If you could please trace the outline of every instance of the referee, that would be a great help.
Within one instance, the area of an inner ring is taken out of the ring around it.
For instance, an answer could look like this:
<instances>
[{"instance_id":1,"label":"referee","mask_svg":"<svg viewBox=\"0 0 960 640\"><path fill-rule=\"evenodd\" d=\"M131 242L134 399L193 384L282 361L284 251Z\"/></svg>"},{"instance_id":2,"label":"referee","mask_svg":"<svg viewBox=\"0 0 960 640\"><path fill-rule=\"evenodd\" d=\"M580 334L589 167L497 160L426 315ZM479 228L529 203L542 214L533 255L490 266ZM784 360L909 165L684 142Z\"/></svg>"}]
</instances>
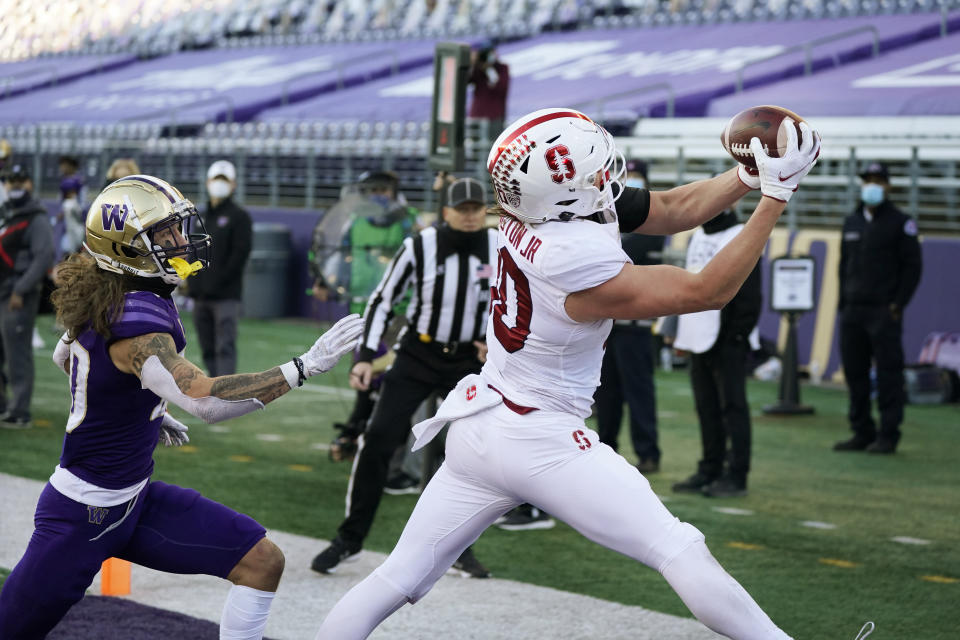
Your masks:
<instances>
[{"instance_id":1,"label":"referee","mask_svg":"<svg viewBox=\"0 0 960 640\"><path fill-rule=\"evenodd\" d=\"M385 486L390 459L397 447L405 443L411 430L411 419L418 406L434 392L446 395L464 375L479 372L487 352L484 341L489 303L489 287L496 258L497 230L485 228L485 190L479 181L464 177L451 183L443 195L448 205L442 207L444 222L405 240L370 299L364 315L365 327L359 356L350 373L350 386L365 391L371 382L373 356L392 318L394 306L412 289L412 295L406 314L408 324L399 342L396 359L383 378L379 398L360 441L346 496L346 516L330 545L313 559L311 569L327 574L343 560L358 553L370 529ZM477 578L489 575L468 548L453 566Z\"/></svg>"}]
</instances>

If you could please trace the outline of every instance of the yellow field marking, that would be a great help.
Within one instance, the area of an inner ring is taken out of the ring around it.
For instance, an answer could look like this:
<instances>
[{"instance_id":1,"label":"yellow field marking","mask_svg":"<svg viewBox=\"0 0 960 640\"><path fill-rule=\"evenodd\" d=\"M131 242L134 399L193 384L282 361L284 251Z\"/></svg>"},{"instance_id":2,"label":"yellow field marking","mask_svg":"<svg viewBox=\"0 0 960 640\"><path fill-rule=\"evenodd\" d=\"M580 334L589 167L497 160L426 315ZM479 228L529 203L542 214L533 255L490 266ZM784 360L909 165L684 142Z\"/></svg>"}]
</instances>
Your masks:
<instances>
[{"instance_id":1,"label":"yellow field marking","mask_svg":"<svg viewBox=\"0 0 960 640\"><path fill-rule=\"evenodd\" d=\"M291 464L286 467L290 470L300 472L309 472L313 470L313 466L298 464Z\"/></svg>"},{"instance_id":2,"label":"yellow field marking","mask_svg":"<svg viewBox=\"0 0 960 640\"><path fill-rule=\"evenodd\" d=\"M245 463L252 462L254 458L248 455L229 455L229 460L236 462Z\"/></svg>"},{"instance_id":3,"label":"yellow field marking","mask_svg":"<svg viewBox=\"0 0 960 640\"><path fill-rule=\"evenodd\" d=\"M920 577L920 579L925 581L942 584L952 584L960 582L960 579L937 575L925 575Z\"/></svg>"},{"instance_id":4,"label":"yellow field marking","mask_svg":"<svg viewBox=\"0 0 960 640\"><path fill-rule=\"evenodd\" d=\"M49 428L52 424L50 420L42 419L37 419L32 422L35 426L43 428Z\"/></svg>"},{"instance_id":5,"label":"yellow field marking","mask_svg":"<svg viewBox=\"0 0 960 640\"><path fill-rule=\"evenodd\" d=\"M842 568L857 568L860 564L849 561L840 559L826 558L820 558L819 561L822 564Z\"/></svg>"},{"instance_id":6,"label":"yellow field marking","mask_svg":"<svg viewBox=\"0 0 960 640\"><path fill-rule=\"evenodd\" d=\"M190 445L184 445L176 448L179 452L187 453L195 453L199 450L196 446Z\"/></svg>"},{"instance_id":7,"label":"yellow field marking","mask_svg":"<svg viewBox=\"0 0 960 640\"><path fill-rule=\"evenodd\" d=\"M736 541L728 542L726 546L733 548L744 550L760 550L765 548L761 545Z\"/></svg>"}]
</instances>

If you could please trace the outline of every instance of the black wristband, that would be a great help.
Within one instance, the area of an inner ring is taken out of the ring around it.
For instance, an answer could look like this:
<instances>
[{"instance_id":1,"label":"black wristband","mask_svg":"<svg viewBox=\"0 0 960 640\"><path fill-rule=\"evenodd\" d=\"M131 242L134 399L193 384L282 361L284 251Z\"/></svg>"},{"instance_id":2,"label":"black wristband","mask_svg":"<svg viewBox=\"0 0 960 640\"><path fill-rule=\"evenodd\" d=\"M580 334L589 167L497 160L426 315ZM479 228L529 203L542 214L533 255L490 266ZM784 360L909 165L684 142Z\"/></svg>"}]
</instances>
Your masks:
<instances>
[{"instance_id":1,"label":"black wristband","mask_svg":"<svg viewBox=\"0 0 960 640\"><path fill-rule=\"evenodd\" d=\"M298 372L298 387L302 386L307 378L305 374L304 366L302 360L298 357L294 357L293 360Z\"/></svg>"}]
</instances>

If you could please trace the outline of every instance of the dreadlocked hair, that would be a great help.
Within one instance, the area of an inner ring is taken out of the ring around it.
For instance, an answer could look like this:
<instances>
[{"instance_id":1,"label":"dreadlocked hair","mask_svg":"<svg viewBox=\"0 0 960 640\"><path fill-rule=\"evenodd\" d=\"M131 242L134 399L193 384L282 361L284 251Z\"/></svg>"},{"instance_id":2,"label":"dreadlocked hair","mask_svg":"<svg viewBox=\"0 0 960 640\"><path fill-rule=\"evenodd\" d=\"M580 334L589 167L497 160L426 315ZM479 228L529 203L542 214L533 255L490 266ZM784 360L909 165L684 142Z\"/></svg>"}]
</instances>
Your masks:
<instances>
[{"instance_id":1,"label":"dreadlocked hair","mask_svg":"<svg viewBox=\"0 0 960 640\"><path fill-rule=\"evenodd\" d=\"M83 331L90 328L105 338L110 338L110 326L122 312L125 292L127 288L121 275L100 269L93 257L85 253L77 253L57 265L54 272L54 279L57 286L51 295L51 301L56 311L56 319L67 331L68 342L72 342Z\"/></svg>"}]
</instances>

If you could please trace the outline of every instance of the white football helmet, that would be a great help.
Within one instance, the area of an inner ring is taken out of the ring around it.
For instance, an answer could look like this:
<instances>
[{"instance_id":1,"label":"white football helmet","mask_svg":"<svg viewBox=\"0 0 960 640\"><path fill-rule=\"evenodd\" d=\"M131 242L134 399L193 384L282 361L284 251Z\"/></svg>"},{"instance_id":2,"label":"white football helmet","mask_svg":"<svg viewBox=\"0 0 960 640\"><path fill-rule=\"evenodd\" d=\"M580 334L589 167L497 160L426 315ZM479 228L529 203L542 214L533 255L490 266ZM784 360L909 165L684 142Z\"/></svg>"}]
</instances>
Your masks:
<instances>
[{"instance_id":1,"label":"white football helmet","mask_svg":"<svg viewBox=\"0 0 960 640\"><path fill-rule=\"evenodd\" d=\"M615 201L623 191L620 180L626 171L623 155L616 149L613 138L604 128L579 111L563 108L537 110L519 119L506 128L493 145L487 163L498 202L503 209L524 222L540 223L552 220L567 220L613 209ZM615 183L619 186L615 191L611 186Z\"/></svg>"},{"instance_id":2,"label":"white football helmet","mask_svg":"<svg viewBox=\"0 0 960 640\"><path fill-rule=\"evenodd\" d=\"M179 258L200 268L207 266L210 241L195 207L178 189L161 179L145 175L132 175L120 179L107 186L91 204L86 220L85 248L95 258L99 268L116 273L125 273L146 278L160 278L168 284L178 284L182 279L170 260ZM184 241L180 244L164 247L155 242L155 236L174 226ZM195 225L199 233L190 233Z\"/></svg>"}]
</instances>

